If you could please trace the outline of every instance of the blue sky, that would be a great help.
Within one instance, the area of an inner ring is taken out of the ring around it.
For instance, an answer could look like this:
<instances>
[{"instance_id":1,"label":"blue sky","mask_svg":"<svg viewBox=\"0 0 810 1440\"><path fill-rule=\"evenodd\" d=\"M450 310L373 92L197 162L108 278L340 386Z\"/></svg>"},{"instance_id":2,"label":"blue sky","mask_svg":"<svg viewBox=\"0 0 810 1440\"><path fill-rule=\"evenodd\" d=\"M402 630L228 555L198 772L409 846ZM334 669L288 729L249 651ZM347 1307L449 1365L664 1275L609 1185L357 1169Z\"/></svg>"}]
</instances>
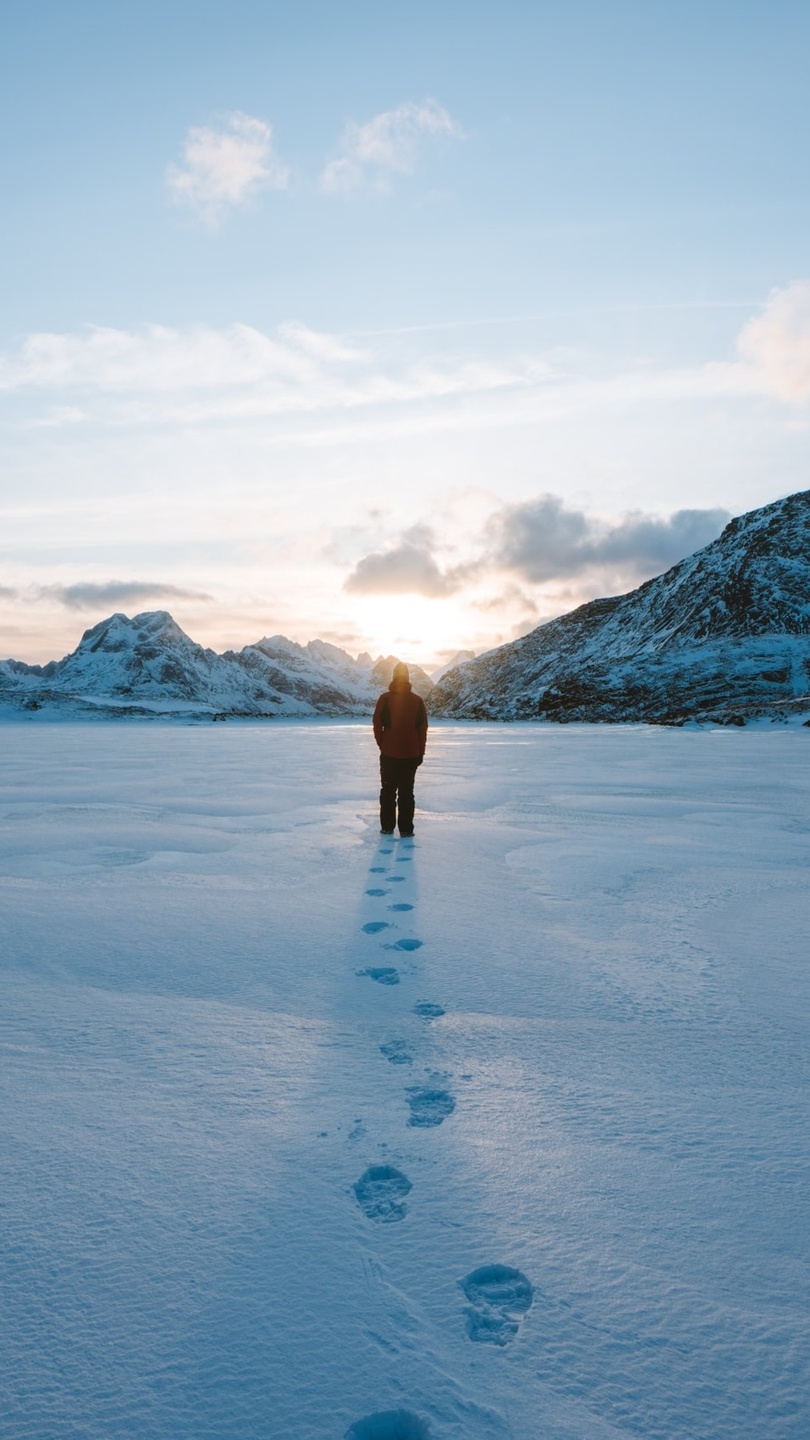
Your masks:
<instances>
[{"instance_id":1,"label":"blue sky","mask_svg":"<svg viewBox=\"0 0 810 1440\"><path fill-rule=\"evenodd\" d=\"M72 649L80 631L114 609L169 608L194 637L221 648L280 631L302 641L320 635L353 650L397 649L428 663L457 647L487 648L592 595L626 589L716 535L725 517L807 486L810 371L808 7L794 3L341 4L5 2L0 19L4 300L0 322L1 475L0 652L32 660Z\"/></svg>"}]
</instances>

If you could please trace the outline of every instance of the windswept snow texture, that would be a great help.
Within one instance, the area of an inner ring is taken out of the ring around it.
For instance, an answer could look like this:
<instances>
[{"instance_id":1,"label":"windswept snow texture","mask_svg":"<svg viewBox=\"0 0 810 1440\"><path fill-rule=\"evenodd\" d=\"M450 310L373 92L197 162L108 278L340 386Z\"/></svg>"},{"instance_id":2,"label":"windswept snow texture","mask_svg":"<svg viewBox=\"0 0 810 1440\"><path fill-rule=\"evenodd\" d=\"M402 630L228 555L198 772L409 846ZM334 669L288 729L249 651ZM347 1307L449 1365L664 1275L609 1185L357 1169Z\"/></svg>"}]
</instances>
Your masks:
<instances>
[{"instance_id":1,"label":"windswept snow texture","mask_svg":"<svg viewBox=\"0 0 810 1440\"><path fill-rule=\"evenodd\" d=\"M436 726L418 779L415 841L378 837L376 751L367 724L323 722L233 726L6 724L0 786L0 1194L0 1432L5 1440L465 1440L805 1440L810 1432L807 1086L810 789L806 730L695 731L638 727ZM423 945L399 956L399 985L374 984L357 970L385 968L387 945L416 937Z\"/></svg>"},{"instance_id":2,"label":"windswept snow texture","mask_svg":"<svg viewBox=\"0 0 810 1440\"><path fill-rule=\"evenodd\" d=\"M514 720L536 718L558 721L653 721L678 725L688 718L741 725L765 715L785 718L810 716L810 491L804 491L733 519L716 541L627 595L595 600L541 626L525 636L445 674L430 698L431 713L452 717Z\"/></svg>"}]
</instances>

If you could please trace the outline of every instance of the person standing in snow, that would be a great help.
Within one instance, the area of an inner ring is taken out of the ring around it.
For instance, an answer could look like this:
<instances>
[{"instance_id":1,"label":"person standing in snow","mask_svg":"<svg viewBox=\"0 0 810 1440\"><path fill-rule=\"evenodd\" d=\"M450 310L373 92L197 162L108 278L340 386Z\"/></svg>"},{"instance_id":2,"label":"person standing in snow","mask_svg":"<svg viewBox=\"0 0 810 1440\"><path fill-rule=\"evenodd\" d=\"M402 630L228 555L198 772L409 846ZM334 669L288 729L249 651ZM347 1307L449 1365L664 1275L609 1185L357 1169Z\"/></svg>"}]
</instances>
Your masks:
<instances>
[{"instance_id":1,"label":"person standing in snow","mask_svg":"<svg viewBox=\"0 0 810 1440\"><path fill-rule=\"evenodd\" d=\"M407 664L399 662L395 665L389 689L378 698L373 717L374 736L380 752L381 789L380 794L380 825L382 834L392 834L397 823L401 837L411 836L414 832L414 783L416 769L423 761L428 725L426 709L423 699L412 691Z\"/></svg>"}]
</instances>

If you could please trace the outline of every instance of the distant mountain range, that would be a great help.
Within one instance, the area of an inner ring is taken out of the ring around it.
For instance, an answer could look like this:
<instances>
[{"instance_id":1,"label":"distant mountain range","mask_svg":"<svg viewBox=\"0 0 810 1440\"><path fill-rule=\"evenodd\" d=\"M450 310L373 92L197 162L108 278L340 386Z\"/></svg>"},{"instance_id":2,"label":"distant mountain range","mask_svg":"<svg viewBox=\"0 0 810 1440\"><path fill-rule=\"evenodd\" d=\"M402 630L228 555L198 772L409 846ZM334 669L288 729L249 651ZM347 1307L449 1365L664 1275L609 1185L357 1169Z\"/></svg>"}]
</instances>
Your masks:
<instances>
[{"instance_id":1,"label":"distant mountain range","mask_svg":"<svg viewBox=\"0 0 810 1440\"><path fill-rule=\"evenodd\" d=\"M804 491L731 520L717 540L627 595L592 601L445 675L430 696L431 713L445 717L569 721L642 721L677 724L691 718L741 724L758 716L810 712L810 491Z\"/></svg>"},{"instance_id":2,"label":"distant mountain range","mask_svg":"<svg viewBox=\"0 0 810 1440\"><path fill-rule=\"evenodd\" d=\"M52 709L76 714L143 715L164 714L226 716L307 717L318 715L366 715L389 682L397 657L352 657L334 645L316 639L303 647L279 635L220 655L195 643L164 610L134 616L115 614L85 632L77 649L65 658L39 667L12 660L0 662L0 701L25 710ZM410 666L413 687L425 696L433 689L430 677L419 666Z\"/></svg>"},{"instance_id":3,"label":"distant mountain range","mask_svg":"<svg viewBox=\"0 0 810 1440\"><path fill-rule=\"evenodd\" d=\"M716 541L627 595L592 601L475 660L462 651L436 685L418 666L410 666L414 687L428 699L431 715L469 719L577 721L641 721L678 724L690 719L742 724L749 718L810 715L810 490L732 519ZM352 657L337 647L317 639L303 647L279 635L220 655L191 641L167 612L156 610L132 618L117 613L87 631L73 654L40 667L12 660L0 662L0 703L7 712L45 710L70 714L285 717L367 715L389 681L396 657Z\"/></svg>"}]
</instances>

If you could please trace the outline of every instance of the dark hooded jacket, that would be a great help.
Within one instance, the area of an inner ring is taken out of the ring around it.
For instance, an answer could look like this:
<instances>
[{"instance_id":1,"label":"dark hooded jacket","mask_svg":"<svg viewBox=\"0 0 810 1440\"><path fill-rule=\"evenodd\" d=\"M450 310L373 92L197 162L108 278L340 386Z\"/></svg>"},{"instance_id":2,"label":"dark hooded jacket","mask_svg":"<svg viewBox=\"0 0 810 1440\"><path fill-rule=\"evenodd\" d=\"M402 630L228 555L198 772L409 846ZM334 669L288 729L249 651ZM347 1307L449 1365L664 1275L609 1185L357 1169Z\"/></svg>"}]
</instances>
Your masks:
<instances>
[{"instance_id":1,"label":"dark hooded jacket","mask_svg":"<svg viewBox=\"0 0 810 1440\"><path fill-rule=\"evenodd\" d=\"M394 758L421 761L424 755L428 723L425 705L421 697L413 692L411 682L398 677L393 679L388 690L378 698L373 719L374 736L382 755Z\"/></svg>"}]
</instances>

